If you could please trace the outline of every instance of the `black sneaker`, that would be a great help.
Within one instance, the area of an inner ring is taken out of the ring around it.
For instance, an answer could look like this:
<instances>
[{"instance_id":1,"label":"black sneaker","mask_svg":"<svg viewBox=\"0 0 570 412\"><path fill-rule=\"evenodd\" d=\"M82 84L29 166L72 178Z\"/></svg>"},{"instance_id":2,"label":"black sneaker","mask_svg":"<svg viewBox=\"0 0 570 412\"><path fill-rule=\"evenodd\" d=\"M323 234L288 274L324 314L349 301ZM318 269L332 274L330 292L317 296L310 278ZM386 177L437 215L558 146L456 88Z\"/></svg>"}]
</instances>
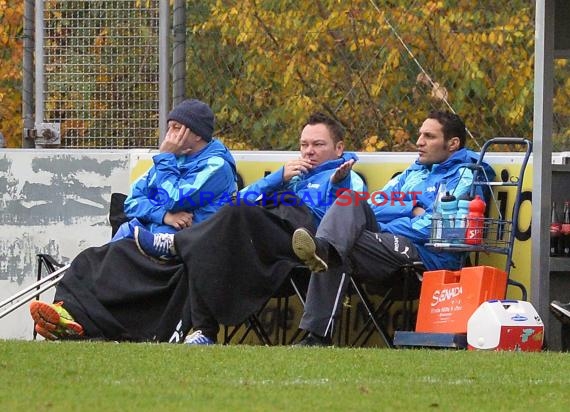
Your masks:
<instances>
[{"instance_id":1,"label":"black sneaker","mask_svg":"<svg viewBox=\"0 0 570 412\"><path fill-rule=\"evenodd\" d=\"M304 339L295 344L295 346L314 346L321 347L332 346L332 342L331 338L325 337L320 336L309 332Z\"/></svg>"},{"instance_id":2,"label":"black sneaker","mask_svg":"<svg viewBox=\"0 0 570 412\"><path fill-rule=\"evenodd\" d=\"M299 228L293 233L292 240L292 248L297 257L307 265L312 272L324 272L328 270L328 243L322 239L316 238L305 228Z\"/></svg>"},{"instance_id":3,"label":"black sneaker","mask_svg":"<svg viewBox=\"0 0 570 412\"><path fill-rule=\"evenodd\" d=\"M556 300L555 300L550 303L550 309L557 318L561 321L565 323L570 323L570 303L563 304L560 302Z\"/></svg>"}]
</instances>

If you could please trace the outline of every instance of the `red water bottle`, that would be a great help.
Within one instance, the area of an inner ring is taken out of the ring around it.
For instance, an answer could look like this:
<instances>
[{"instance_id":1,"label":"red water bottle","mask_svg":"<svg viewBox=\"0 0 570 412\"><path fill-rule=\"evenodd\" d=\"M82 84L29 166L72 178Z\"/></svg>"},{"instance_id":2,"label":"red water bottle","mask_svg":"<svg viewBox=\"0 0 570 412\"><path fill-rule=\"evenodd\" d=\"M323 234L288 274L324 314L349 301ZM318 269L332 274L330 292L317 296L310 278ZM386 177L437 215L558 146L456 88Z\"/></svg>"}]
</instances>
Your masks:
<instances>
[{"instance_id":1,"label":"red water bottle","mask_svg":"<svg viewBox=\"0 0 570 412\"><path fill-rule=\"evenodd\" d=\"M469 202L469 212L467 216L466 224L465 243L467 244L476 245L481 244L483 236L484 224L484 214L486 205L483 199L477 194L474 199Z\"/></svg>"}]
</instances>

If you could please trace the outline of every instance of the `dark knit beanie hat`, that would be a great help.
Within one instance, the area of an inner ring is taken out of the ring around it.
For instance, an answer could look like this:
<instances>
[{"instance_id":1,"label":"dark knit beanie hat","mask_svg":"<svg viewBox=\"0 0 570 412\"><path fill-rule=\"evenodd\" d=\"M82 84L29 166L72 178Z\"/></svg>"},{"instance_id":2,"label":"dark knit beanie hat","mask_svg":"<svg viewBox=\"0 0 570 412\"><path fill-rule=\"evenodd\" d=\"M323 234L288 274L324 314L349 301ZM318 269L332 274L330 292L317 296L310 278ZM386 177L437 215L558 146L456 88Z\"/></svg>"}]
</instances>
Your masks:
<instances>
[{"instance_id":1,"label":"dark knit beanie hat","mask_svg":"<svg viewBox=\"0 0 570 412\"><path fill-rule=\"evenodd\" d=\"M209 142L212 138L214 127L214 115L210 107L203 102L196 99L188 99L190 100L185 100L174 107L168 115L167 121L174 120L184 125L197 135L207 142Z\"/></svg>"}]
</instances>

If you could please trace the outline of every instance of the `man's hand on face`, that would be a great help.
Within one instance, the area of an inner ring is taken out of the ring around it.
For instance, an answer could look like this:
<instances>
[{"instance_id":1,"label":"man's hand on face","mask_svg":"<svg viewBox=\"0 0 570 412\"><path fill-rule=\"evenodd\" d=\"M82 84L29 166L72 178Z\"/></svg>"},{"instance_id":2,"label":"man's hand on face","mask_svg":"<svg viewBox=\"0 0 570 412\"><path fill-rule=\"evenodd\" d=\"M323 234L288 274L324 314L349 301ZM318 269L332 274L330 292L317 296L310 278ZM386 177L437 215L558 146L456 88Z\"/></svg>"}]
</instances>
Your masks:
<instances>
[{"instance_id":1,"label":"man's hand on face","mask_svg":"<svg viewBox=\"0 0 570 412\"><path fill-rule=\"evenodd\" d=\"M164 223L175 228L175 229L180 230L191 226L193 219L193 214L189 212L182 211L178 212L167 212L164 217L163 220Z\"/></svg>"},{"instance_id":2,"label":"man's hand on face","mask_svg":"<svg viewBox=\"0 0 570 412\"><path fill-rule=\"evenodd\" d=\"M354 159L350 159L337 168L334 173L331 177L331 182L334 184L341 182L342 180L346 178L352 169L353 165L354 165L355 161Z\"/></svg>"},{"instance_id":3,"label":"man's hand on face","mask_svg":"<svg viewBox=\"0 0 570 412\"><path fill-rule=\"evenodd\" d=\"M287 182L295 176L297 176L303 173L306 173L313 168L313 165L307 160L301 158L294 160L288 161L284 166L283 177L283 181Z\"/></svg>"},{"instance_id":4,"label":"man's hand on face","mask_svg":"<svg viewBox=\"0 0 570 412\"><path fill-rule=\"evenodd\" d=\"M188 147L188 139L190 139L190 131L186 126L182 126L178 129L170 127L159 149L161 153L172 153L176 155L183 155L189 153L192 149Z\"/></svg>"}]
</instances>

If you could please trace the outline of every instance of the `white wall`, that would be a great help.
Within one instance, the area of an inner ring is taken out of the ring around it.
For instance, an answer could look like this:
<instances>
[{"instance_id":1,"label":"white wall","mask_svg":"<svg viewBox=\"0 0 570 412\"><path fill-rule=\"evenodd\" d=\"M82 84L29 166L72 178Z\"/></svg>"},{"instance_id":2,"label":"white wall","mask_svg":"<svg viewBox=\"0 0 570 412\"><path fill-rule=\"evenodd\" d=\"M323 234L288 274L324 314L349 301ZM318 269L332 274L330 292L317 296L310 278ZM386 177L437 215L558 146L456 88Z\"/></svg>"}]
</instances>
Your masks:
<instances>
[{"instance_id":1,"label":"white wall","mask_svg":"<svg viewBox=\"0 0 570 412\"><path fill-rule=\"evenodd\" d=\"M2 149L0 156L0 300L4 300L17 291L35 282L37 270L36 253L47 253L53 255L58 261L69 262L84 248L103 244L109 240L111 233L108 217L111 192L129 192L129 151L89 150L52 150ZM33 326L26 305L0 320L0 338L31 338ZM52 298L47 293L45 299Z\"/></svg>"}]
</instances>

